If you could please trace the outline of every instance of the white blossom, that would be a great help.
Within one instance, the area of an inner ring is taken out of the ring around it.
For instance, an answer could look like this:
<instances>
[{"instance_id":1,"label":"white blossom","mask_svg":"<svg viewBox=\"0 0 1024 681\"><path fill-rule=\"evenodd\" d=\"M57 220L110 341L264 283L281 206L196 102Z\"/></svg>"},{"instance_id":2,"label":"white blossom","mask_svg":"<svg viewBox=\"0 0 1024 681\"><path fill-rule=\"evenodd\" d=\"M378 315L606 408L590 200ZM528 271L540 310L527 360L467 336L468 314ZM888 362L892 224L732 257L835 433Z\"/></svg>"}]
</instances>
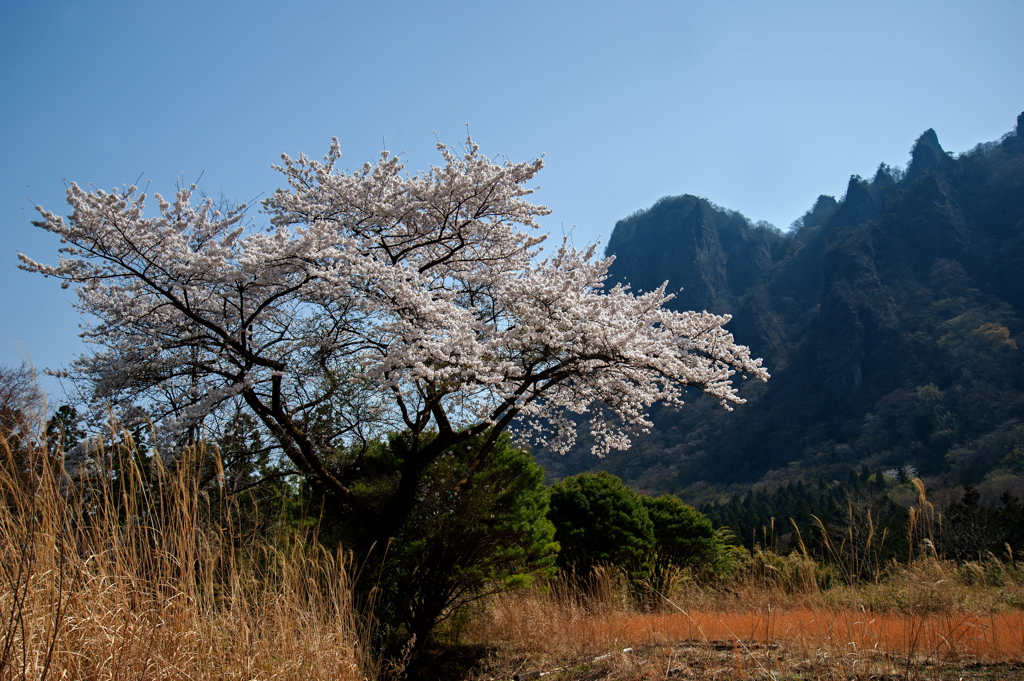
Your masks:
<instances>
[{"instance_id":1,"label":"white blossom","mask_svg":"<svg viewBox=\"0 0 1024 681\"><path fill-rule=\"evenodd\" d=\"M283 156L282 172L288 184L262 203L271 227L261 230L243 227L244 205L222 214L209 199L193 202L194 187L177 191L172 201L155 194L159 214L145 217L146 195L133 186L110 192L86 191L73 183L66 192L72 214L66 219L41 208L39 225L62 238L60 263L52 267L19 254L23 267L76 286L79 309L94 321L82 334L97 350L76 360L74 370L92 381L97 396L161 404L165 418L187 430L229 401L241 399L278 439L285 451L307 475L333 484L304 428L319 410L336 408L337 428L327 439L351 437L369 422L460 438L521 423L519 433L564 452L572 445L580 422L595 436L595 454L629 447L628 430L650 428L649 409L656 402L680 405L686 387L696 387L729 405L742 402L730 380L736 371L765 380L769 373L723 328L730 318L702 312L670 312L665 287L638 296L622 286L604 288L611 259L599 258L593 245L581 252L564 241L543 260L537 219L550 211L527 200L542 160L519 163L490 161L469 138L461 155L439 144L443 165L409 175L398 157L387 154L353 172L338 172L338 140L322 161Z\"/></svg>"}]
</instances>

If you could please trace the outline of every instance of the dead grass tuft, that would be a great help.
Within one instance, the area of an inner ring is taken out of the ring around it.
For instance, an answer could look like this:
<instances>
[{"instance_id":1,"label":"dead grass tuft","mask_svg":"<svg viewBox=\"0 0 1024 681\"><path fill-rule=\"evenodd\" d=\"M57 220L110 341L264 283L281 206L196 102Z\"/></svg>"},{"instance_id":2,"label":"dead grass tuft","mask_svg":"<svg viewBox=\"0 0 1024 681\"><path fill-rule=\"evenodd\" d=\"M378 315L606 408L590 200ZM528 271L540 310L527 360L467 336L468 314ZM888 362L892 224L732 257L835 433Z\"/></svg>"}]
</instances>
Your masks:
<instances>
[{"instance_id":1,"label":"dead grass tuft","mask_svg":"<svg viewBox=\"0 0 1024 681\"><path fill-rule=\"evenodd\" d=\"M190 449L167 471L156 456L149 477L126 433L115 433L114 441L128 442L126 447L105 448L98 443L72 466L42 447L0 440L0 679L199 679L364 679L373 664L363 654L359 624L353 612L344 556L325 551L308 536L283 530L271 539L255 535L245 538L236 530L230 500L213 501L199 488L195 462L214 453Z\"/></svg>"},{"instance_id":2,"label":"dead grass tuft","mask_svg":"<svg viewBox=\"0 0 1024 681\"><path fill-rule=\"evenodd\" d=\"M478 612L471 631L472 640L492 647L511 663L501 672L509 676L522 670L558 670L558 678L742 678L946 678L936 671L946 666L962 670L975 667L987 675L994 669L1017 669L1024 659L1024 614L999 594L1014 593L1005 572L999 579L1004 586L978 579L979 571L998 576L999 566L958 566L933 559L921 559L879 583L821 589L811 586L806 564L793 571L803 590L779 583L778 575L762 572L760 581L749 572L724 583L709 585L690 584L653 612L642 612L625 604L622 582L606 571L593 575L589 583L578 580L556 580L543 589L498 595Z\"/></svg>"}]
</instances>

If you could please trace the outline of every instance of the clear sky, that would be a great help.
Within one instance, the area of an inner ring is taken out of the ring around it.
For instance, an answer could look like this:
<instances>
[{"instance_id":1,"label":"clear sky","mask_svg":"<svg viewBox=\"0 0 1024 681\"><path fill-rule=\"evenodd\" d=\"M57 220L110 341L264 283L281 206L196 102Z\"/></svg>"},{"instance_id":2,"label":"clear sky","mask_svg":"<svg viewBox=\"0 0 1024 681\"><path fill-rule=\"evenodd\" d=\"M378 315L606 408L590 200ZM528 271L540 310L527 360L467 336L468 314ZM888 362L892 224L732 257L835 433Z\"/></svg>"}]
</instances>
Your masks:
<instances>
[{"instance_id":1,"label":"clear sky","mask_svg":"<svg viewBox=\"0 0 1024 681\"><path fill-rule=\"evenodd\" d=\"M36 204L64 213L64 179L107 189L148 178L156 191L171 192L177 176L238 201L269 194L280 182L271 167L282 153L323 156L333 135L341 140L344 166L357 167L385 148L402 153L413 171L439 161L434 138L457 145L469 130L485 153L523 160L546 155L537 199L554 210L544 224L556 237L571 230L576 246L608 237L616 221L666 195L692 193L785 229L823 193L841 196L851 174L871 175L880 162L904 166L914 139L931 126L946 149L957 153L1010 131L1024 106L1024 1L964 2L599 2L310 2L66 2L2 0L0 9L0 363L15 363L27 352L37 367L59 367L84 349L77 337L79 319L56 282L16 270L16 250L45 263L56 260L56 240L30 225Z\"/></svg>"}]
</instances>

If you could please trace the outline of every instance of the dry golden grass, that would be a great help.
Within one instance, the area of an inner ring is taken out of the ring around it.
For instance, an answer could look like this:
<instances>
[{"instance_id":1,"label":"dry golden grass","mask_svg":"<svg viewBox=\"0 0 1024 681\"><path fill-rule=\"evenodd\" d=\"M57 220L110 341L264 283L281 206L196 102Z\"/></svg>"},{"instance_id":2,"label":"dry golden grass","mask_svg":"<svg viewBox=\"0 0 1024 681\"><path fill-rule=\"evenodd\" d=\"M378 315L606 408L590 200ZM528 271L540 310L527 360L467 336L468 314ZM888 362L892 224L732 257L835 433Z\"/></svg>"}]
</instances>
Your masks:
<instances>
[{"instance_id":1,"label":"dry golden grass","mask_svg":"<svg viewBox=\"0 0 1024 681\"><path fill-rule=\"evenodd\" d=\"M190 451L169 472L157 464L151 480L145 480L130 440L115 432L113 439L128 443L105 451L98 444L74 469L90 473L76 476L42 447L0 441L0 679L364 679L372 670L360 644L360 628L352 607L345 561L298 533L240 539L229 502L213 502L198 488L195 462L204 452Z\"/></svg>"},{"instance_id":2,"label":"dry golden grass","mask_svg":"<svg viewBox=\"0 0 1024 681\"><path fill-rule=\"evenodd\" d=\"M70 465L40 446L12 445L0 439L0 679L332 679L401 678L402 663L386 665L366 651L371 632L354 610L344 556L327 552L308 535L284 528L274 533L243 531L228 497L199 490L197 470L217 457L197 449L186 453L167 471L154 459L154 471L145 474L127 434L113 433L114 448L96 445L87 460ZM638 607L616 571L600 571L586 580L567 576L535 589L496 595L459 622L458 642L491 651L466 669L419 667L418 678L498 679L533 670L555 671L551 679L752 678L793 679L907 678L1021 678L1024 673L1024 617L1019 570L1012 560L954 565L924 551L908 564L880 566L873 581L843 580L806 556L757 553L732 578L705 584L680 579L673 592Z\"/></svg>"},{"instance_id":3,"label":"dry golden grass","mask_svg":"<svg viewBox=\"0 0 1024 681\"><path fill-rule=\"evenodd\" d=\"M955 670L954 678L976 678L967 670L978 669L979 678L1019 678L1024 657L1024 613L999 595L1014 592L1005 575L1000 584L964 580L965 567L932 559L902 567L885 583L823 591L805 581L787 585L750 573L713 586L687 585L651 613L629 607L619 580L611 573L597 574L588 586L561 579L543 589L498 595L478 611L469 637L500 652L487 674L498 678L532 670L556 671L554 679L631 679L694 676L701 678L945 678Z\"/></svg>"}]
</instances>

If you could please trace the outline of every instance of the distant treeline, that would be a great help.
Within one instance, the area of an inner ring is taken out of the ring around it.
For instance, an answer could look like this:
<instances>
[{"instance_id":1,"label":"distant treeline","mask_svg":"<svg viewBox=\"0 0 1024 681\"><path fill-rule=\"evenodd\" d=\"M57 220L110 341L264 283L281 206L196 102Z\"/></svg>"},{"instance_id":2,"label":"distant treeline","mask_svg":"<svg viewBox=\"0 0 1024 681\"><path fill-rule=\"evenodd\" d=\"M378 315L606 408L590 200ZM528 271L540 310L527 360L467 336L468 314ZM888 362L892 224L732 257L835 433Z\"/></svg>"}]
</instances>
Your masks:
<instances>
[{"instance_id":1,"label":"distant treeline","mask_svg":"<svg viewBox=\"0 0 1024 681\"><path fill-rule=\"evenodd\" d=\"M700 508L716 528L728 527L748 550L760 547L782 553L805 549L819 559L830 559L836 543L867 544L869 534L882 560L907 560L911 552L911 508L895 502L894 496L908 497L918 503L918 508L930 506L920 481L910 480L906 467L895 471L871 473L865 465L859 472L851 472L846 483L828 483L822 477L810 484L800 481L782 486L772 492L762 490L734 496L726 503L713 502ZM963 485L961 497L940 510L933 507L929 540L938 556L958 560L984 560L990 554L1003 559L1024 549L1024 511L1018 498L1007 490L996 504L986 505L973 485Z\"/></svg>"}]
</instances>

